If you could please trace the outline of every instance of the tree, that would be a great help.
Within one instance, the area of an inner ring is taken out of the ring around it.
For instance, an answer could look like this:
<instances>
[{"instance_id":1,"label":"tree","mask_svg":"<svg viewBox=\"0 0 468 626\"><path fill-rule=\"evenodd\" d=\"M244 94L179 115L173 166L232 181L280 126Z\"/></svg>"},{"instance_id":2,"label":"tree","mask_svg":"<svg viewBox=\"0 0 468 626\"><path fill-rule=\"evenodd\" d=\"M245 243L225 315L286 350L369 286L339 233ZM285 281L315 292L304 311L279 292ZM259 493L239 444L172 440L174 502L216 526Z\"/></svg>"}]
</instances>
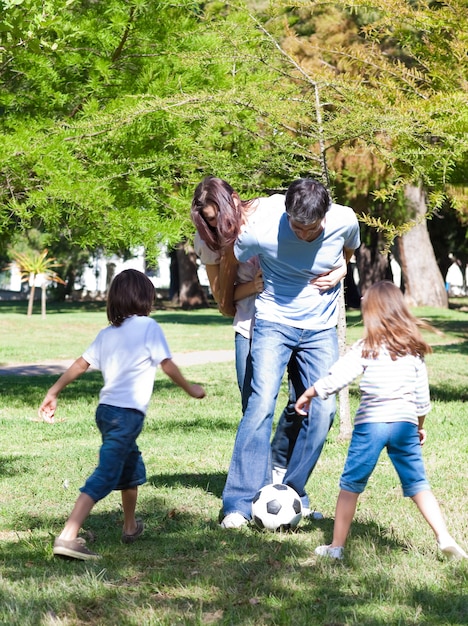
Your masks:
<instances>
[{"instance_id":1,"label":"tree","mask_svg":"<svg viewBox=\"0 0 468 626\"><path fill-rule=\"evenodd\" d=\"M160 241L174 244L193 234L187 212L192 190L201 177L211 172L227 178L246 197L280 189L300 174L324 178L327 166L335 193L355 187L355 195L367 198L369 208L362 215L370 229L380 229L385 244L407 228L407 214L400 210L406 185L422 185L427 193L429 213L440 206L449 190L457 187L466 169L467 138L466 75L466 13L463 1L410 3L402 0L382 1L374 8L363 2L325 3L271 3L271 13L256 15L241 4L200 3L187 0L159 4L157 14L150 0L105 0L78 4L51 0L40 6L33 0L2 0L4 21L0 36L0 96L2 141L0 145L0 232L4 239L11 232L35 226L48 233L48 246L61 235L82 247L104 246L113 252L142 245L155 257Z\"/></svg>"},{"instance_id":2,"label":"tree","mask_svg":"<svg viewBox=\"0 0 468 626\"><path fill-rule=\"evenodd\" d=\"M46 291L47 287L50 282L56 282L64 284L64 282L53 268L60 267L55 258L48 256L48 250L46 249L40 253L28 252L12 252L12 257L19 267L21 275L21 281L29 283L30 288L30 292L28 300L27 316L30 317L33 311L33 306L36 286L41 287L41 314L42 318L46 318Z\"/></svg>"}]
</instances>

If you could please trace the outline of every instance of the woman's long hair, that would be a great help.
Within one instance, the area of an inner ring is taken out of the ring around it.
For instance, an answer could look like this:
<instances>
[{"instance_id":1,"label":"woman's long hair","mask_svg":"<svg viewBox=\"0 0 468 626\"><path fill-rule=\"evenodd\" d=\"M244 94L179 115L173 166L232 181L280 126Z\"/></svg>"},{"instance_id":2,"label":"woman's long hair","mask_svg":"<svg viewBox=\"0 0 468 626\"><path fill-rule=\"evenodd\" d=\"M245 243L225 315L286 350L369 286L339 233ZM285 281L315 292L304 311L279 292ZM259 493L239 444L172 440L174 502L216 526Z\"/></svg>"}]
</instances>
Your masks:
<instances>
[{"instance_id":1,"label":"woman's long hair","mask_svg":"<svg viewBox=\"0 0 468 626\"><path fill-rule=\"evenodd\" d=\"M420 331L420 327L437 332L431 325L415 317L411 314L400 289L389 281L381 281L374 284L366 291L361 303L361 308L365 329L365 336L363 340L363 349L362 353L364 357L376 358L381 347L387 348L393 360L409 354L422 357L432 351L431 347L423 338Z\"/></svg>"},{"instance_id":2,"label":"woman's long hair","mask_svg":"<svg viewBox=\"0 0 468 626\"><path fill-rule=\"evenodd\" d=\"M199 183L195 190L191 207L191 218L201 238L211 250L216 251L233 244L239 233L243 218L242 209L248 206L253 201L241 201L238 195L228 183L222 179L212 176L208 176ZM214 207L217 212L217 226L215 227L209 225L204 218L202 211L209 206ZM234 201L234 197L239 200L238 206Z\"/></svg>"}]
</instances>

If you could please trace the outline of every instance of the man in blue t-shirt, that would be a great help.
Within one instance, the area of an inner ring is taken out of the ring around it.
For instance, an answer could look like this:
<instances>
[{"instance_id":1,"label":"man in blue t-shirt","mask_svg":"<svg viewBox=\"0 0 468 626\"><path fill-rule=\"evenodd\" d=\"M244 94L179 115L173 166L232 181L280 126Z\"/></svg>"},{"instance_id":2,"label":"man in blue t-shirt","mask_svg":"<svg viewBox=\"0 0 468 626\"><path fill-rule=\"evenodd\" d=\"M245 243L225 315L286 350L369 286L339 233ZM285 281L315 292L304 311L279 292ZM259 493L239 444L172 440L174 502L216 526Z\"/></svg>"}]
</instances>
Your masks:
<instances>
[{"instance_id":1,"label":"man in blue t-shirt","mask_svg":"<svg viewBox=\"0 0 468 626\"><path fill-rule=\"evenodd\" d=\"M225 528L238 528L250 520L252 499L260 488L271 482L270 438L277 397L286 367L292 353L296 356L300 379L305 388L328 373L329 367L338 359L338 345L336 332L340 280L346 273L346 264L360 243L359 226L352 208L331 203L328 191L322 184L310 179L298 179L290 185L285 196L285 212L278 202L265 203L252 214L234 245L234 255L241 263L258 254L263 275L264 291L256 299L256 318L251 347L253 371L250 397L238 429L231 462L223 495L223 519L220 525ZM300 496L305 510L310 509L305 485L318 459L335 415L335 395L326 400L314 399L309 415L302 422L283 482L295 489Z\"/></svg>"}]
</instances>

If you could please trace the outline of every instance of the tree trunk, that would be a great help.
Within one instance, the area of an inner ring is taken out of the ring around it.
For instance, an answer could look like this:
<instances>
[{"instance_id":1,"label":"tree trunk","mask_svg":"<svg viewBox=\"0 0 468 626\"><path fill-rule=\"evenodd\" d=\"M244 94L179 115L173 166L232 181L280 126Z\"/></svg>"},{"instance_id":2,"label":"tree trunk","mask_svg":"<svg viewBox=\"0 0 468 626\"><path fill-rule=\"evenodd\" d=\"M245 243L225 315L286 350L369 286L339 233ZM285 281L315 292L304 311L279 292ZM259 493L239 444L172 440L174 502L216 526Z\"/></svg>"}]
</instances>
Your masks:
<instances>
[{"instance_id":1,"label":"tree trunk","mask_svg":"<svg viewBox=\"0 0 468 626\"><path fill-rule=\"evenodd\" d=\"M206 293L200 284L197 272L197 256L192 246L185 242L180 242L176 247L176 256L178 268L179 284L179 303L182 309L190 309L208 307L208 302Z\"/></svg>"},{"instance_id":2,"label":"tree trunk","mask_svg":"<svg viewBox=\"0 0 468 626\"><path fill-rule=\"evenodd\" d=\"M42 319L46 319L46 288L47 286L45 282L44 282L41 288L41 315Z\"/></svg>"},{"instance_id":3,"label":"tree trunk","mask_svg":"<svg viewBox=\"0 0 468 626\"><path fill-rule=\"evenodd\" d=\"M363 242L360 247L356 250L355 254L359 275L359 287L361 295L364 295L368 287L381 280L387 279L391 279L391 274L388 255L381 253L385 246L381 234L374 229L367 229L362 226L362 238L367 244Z\"/></svg>"},{"instance_id":4,"label":"tree trunk","mask_svg":"<svg viewBox=\"0 0 468 626\"><path fill-rule=\"evenodd\" d=\"M412 185L408 185L405 190L405 198L412 216L417 224L408 232L399 238L398 245L399 258L401 265L405 291L405 298L410 306L428 306L448 308L448 297L446 292L444 280L437 264L433 248L430 239L425 218L426 212L426 198L423 188Z\"/></svg>"},{"instance_id":5,"label":"tree trunk","mask_svg":"<svg viewBox=\"0 0 468 626\"><path fill-rule=\"evenodd\" d=\"M30 292L28 301L27 314L28 317L32 316L34 299L35 295L35 275L33 275L33 279L31 280L30 278Z\"/></svg>"},{"instance_id":6,"label":"tree trunk","mask_svg":"<svg viewBox=\"0 0 468 626\"><path fill-rule=\"evenodd\" d=\"M340 422L339 439L344 440L348 440L351 438L352 428L349 398L349 388L347 386L339 392L339 412ZM344 291L344 286L342 280L341 290L339 298L339 313L337 329L338 336L339 352L340 357L346 353L346 315Z\"/></svg>"}]
</instances>

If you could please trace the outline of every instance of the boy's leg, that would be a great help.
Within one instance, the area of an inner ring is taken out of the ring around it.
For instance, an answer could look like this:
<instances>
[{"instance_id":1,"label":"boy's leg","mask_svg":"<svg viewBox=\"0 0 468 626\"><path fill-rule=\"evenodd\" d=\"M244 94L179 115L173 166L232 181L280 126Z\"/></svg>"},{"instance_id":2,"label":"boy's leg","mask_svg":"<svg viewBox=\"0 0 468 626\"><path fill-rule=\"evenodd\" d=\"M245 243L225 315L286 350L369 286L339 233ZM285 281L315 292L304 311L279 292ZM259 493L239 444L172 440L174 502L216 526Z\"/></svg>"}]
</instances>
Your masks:
<instances>
[{"instance_id":1,"label":"boy's leg","mask_svg":"<svg viewBox=\"0 0 468 626\"><path fill-rule=\"evenodd\" d=\"M84 493L81 493L76 501L73 509L62 531L59 536L59 539L63 539L69 541L76 539L84 521L87 517L94 506L95 502L91 497Z\"/></svg>"},{"instance_id":2,"label":"boy's leg","mask_svg":"<svg viewBox=\"0 0 468 626\"><path fill-rule=\"evenodd\" d=\"M127 535L134 535L138 528L135 514L138 492L138 487L132 487L134 488L125 489L121 491L122 504L124 516L123 533Z\"/></svg>"}]
</instances>

